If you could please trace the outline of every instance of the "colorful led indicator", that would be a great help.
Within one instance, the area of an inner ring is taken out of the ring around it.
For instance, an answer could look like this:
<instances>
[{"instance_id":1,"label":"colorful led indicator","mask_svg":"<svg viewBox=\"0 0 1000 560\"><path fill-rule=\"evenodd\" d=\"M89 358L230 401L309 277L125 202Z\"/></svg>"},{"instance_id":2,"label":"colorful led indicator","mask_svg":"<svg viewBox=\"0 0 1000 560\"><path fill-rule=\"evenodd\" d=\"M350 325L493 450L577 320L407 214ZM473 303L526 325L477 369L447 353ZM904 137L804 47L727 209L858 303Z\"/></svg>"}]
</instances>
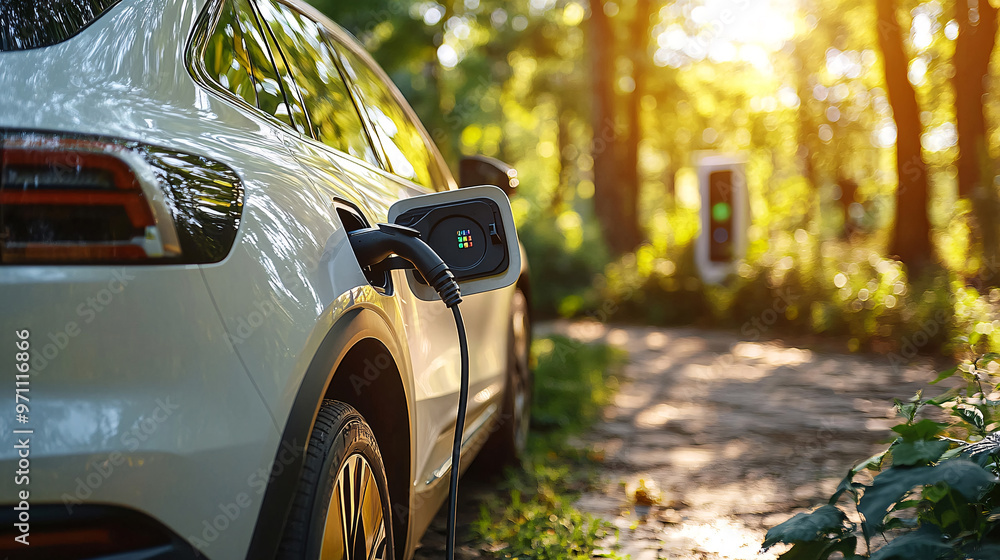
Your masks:
<instances>
[{"instance_id":1,"label":"colorful led indicator","mask_svg":"<svg viewBox=\"0 0 1000 560\"><path fill-rule=\"evenodd\" d=\"M458 230L456 233L457 236L458 248L462 249L472 247L472 238L470 230Z\"/></svg>"}]
</instances>

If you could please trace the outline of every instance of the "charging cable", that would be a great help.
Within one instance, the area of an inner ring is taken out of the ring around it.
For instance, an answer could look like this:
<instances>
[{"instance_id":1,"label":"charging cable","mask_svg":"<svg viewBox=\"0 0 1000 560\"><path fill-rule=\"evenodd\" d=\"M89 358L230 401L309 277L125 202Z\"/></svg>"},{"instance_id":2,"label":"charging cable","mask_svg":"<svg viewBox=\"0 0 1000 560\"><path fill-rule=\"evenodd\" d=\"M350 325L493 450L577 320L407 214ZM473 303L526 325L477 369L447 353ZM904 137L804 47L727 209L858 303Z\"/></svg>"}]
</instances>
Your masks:
<instances>
[{"instance_id":1,"label":"charging cable","mask_svg":"<svg viewBox=\"0 0 1000 560\"><path fill-rule=\"evenodd\" d=\"M374 228L366 228L349 233L349 240L362 267L372 267L389 259L394 254L411 264L436 291L446 305L452 310L458 334L461 358L461 379L458 408L451 464L448 512L448 535L446 543L446 560L453 560L457 517L457 499L459 472L461 468L461 454L469 388L469 358L467 334L459 306L462 300L459 286L448 266L435 251L420 238L420 232L412 228L393 224L379 224Z\"/></svg>"}]
</instances>

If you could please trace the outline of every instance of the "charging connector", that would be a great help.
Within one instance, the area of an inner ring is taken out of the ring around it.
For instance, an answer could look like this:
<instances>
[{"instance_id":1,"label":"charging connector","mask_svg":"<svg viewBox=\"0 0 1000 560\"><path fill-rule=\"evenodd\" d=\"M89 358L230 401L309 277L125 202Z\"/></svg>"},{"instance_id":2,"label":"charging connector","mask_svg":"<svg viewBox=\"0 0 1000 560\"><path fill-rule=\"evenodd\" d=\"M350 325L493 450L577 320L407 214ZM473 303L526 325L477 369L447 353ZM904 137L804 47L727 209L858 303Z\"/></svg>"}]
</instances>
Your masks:
<instances>
[{"instance_id":1,"label":"charging connector","mask_svg":"<svg viewBox=\"0 0 1000 560\"><path fill-rule=\"evenodd\" d=\"M421 239L419 230L400 225L380 223L377 227L355 230L349 234L350 243L362 267L375 266L394 254L408 261L423 277L426 282L434 289L449 308L454 307L462 301L459 285L449 267L435 251Z\"/></svg>"}]
</instances>

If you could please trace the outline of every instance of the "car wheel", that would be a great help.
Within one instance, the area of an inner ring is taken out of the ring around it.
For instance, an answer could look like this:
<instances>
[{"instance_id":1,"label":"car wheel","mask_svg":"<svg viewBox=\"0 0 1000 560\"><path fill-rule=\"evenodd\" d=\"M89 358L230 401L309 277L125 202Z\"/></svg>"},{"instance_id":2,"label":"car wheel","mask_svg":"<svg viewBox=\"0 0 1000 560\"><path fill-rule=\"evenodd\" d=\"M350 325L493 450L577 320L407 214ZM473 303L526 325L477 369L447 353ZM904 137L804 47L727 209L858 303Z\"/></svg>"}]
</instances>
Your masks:
<instances>
[{"instance_id":1,"label":"car wheel","mask_svg":"<svg viewBox=\"0 0 1000 560\"><path fill-rule=\"evenodd\" d=\"M533 384L533 378L530 366L531 327L529 306L527 297L519 287L514 293L511 303L506 385L501 416L482 452L483 460L480 462L486 471L496 471L502 466L519 463L526 449L529 429Z\"/></svg>"},{"instance_id":2,"label":"car wheel","mask_svg":"<svg viewBox=\"0 0 1000 560\"><path fill-rule=\"evenodd\" d=\"M347 404L325 399L320 409L309 443L295 499L287 522L279 556L283 560L329 560L392 560L394 556L389 500L384 465L373 433L361 415Z\"/></svg>"}]
</instances>

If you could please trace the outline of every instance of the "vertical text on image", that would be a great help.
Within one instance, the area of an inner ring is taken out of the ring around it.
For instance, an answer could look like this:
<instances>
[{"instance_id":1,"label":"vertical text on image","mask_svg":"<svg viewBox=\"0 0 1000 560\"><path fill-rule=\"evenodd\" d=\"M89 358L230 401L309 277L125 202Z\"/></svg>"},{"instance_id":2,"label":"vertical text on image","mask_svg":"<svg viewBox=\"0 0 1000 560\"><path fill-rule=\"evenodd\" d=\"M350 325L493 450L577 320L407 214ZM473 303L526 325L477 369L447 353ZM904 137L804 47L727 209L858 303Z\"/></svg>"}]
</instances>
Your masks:
<instances>
[{"instance_id":1,"label":"vertical text on image","mask_svg":"<svg viewBox=\"0 0 1000 560\"><path fill-rule=\"evenodd\" d=\"M15 392L14 396L16 428L12 430L16 443L14 447L18 459L13 481L18 488L17 503L14 507L16 536L14 540L23 545L29 545L30 521L29 489L30 477L30 439L33 429L29 428L30 380L30 332L26 329L16 330L14 345Z\"/></svg>"}]
</instances>

